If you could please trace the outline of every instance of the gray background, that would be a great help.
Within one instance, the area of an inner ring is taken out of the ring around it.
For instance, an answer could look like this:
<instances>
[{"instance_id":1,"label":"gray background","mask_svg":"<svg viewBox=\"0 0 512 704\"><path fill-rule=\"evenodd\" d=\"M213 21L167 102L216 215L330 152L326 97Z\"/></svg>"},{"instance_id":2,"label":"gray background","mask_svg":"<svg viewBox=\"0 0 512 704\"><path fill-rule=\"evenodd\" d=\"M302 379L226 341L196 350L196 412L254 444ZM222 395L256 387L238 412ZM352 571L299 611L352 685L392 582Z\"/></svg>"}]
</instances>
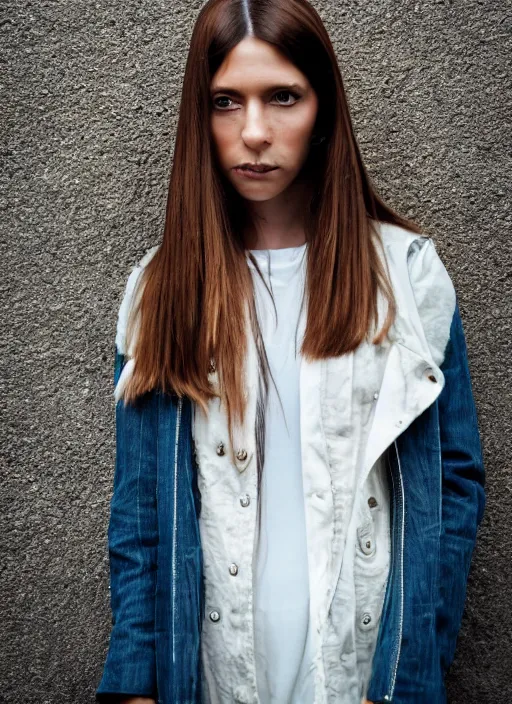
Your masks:
<instances>
[{"instance_id":1,"label":"gray background","mask_svg":"<svg viewBox=\"0 0 512 704\"><path fill-rule=\"evenodd\" d=\"M106 534L114 461L113 348L117 310L128 273L147 248L160 241L182 79L191 30L202 1L136 0L89 2L83 0L4 0L0 30L3 64L2 171L2 344L1 513L2 616L0 620L0 702L91 702L102 671L110 628ZM486 0L375 0L314 2L326 24L338 55L363 156L379 190L394 208L415 219L432 235L458 290L483 438L487 475L488 504L471 571L466 609L455 662L448 680L452 704L503 703L512 700L510 616L512 612L511 339L510 89L511 3Z\"/></svg>"}]
</instances>

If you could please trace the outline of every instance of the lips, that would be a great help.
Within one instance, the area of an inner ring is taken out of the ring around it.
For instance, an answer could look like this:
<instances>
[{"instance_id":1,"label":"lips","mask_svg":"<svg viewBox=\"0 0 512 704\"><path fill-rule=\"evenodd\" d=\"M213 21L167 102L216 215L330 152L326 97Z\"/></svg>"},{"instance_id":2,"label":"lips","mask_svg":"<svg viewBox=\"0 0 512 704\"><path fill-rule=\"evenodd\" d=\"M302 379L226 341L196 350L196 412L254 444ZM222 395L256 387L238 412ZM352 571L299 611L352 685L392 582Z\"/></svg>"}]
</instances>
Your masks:
<instances>
[{"instance_id":1,"label":"lips","mask_svg":"<svg viewBox=\"0 0 512 704\"><path fill-rule=\"evenodd\" d=\"M242 165L235 168L246 171L250 171L258 173L263 173L274 170L279 167L266 166L262 165L253 165L249 166L245 165Z\"/></svg>"}]
</instances>

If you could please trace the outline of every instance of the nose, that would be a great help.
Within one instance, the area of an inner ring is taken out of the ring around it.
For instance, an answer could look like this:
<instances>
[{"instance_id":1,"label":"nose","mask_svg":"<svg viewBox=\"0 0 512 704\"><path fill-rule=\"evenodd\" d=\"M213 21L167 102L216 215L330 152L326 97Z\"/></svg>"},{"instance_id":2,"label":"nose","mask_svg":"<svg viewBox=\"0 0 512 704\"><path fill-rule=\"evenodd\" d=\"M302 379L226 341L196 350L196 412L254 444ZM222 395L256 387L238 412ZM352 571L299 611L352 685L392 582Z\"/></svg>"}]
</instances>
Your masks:
<instances>
[{"instance_id":1,"label":"nose","mask_svg":"<svg viewBox=\"0 0 512 704\"><path fill-rule=\"evenodd\" d=\"M270 142L270 131L264 113L264 109L262 105L256 102L252 102L247 104L245 121L242 129L241 136L246 145L252 149L258 149L264 144Z\"/></svg>"}]
</instances>

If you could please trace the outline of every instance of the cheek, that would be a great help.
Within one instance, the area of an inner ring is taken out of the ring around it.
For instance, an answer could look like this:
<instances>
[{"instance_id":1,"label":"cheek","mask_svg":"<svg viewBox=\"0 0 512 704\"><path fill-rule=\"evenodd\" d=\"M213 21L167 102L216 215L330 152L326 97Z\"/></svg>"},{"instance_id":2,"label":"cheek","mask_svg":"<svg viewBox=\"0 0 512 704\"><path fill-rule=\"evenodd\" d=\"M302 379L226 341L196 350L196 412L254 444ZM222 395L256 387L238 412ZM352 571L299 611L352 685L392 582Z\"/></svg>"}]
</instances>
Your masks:
<instances>
[{"instance_id":1,"label":"cheek","mask_svg":"<svg viewBox=\"0 0 512 704\"><path fill-rule=\"evenodd\" d=\"M231 151L236 143L236 127L229 119L217 119L213 116L210 123L212 137L218 158L222 165L229 161L229 155Z\"/></svg>"},{"instance_id":2,"label":"cheek","mask_svg":"<svg viewBox=\"0 0 512 704\"><path fill-rule=\"evenodd\" d=\"M309 110L305 110L300 112L298 111L288 119L280 122L276 129L275 135L282 147L289 156L290 160L300 163L309 149L310 140L315 121L315 115Z\"/></svg>"}]
</instances>

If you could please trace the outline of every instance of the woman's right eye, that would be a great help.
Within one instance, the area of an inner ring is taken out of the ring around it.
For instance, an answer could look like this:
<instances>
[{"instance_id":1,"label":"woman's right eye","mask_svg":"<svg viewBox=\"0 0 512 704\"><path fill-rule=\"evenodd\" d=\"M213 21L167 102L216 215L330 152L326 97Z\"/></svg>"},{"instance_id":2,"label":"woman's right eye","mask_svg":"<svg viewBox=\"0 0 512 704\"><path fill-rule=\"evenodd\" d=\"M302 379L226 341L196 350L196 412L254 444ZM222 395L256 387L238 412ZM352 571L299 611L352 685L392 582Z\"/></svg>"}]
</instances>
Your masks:
<instances>
[{"instance_id":1,"label":"woman's right eye","mask_svg":"<svg viewBox=\"0 0 512 704\"><path fill-rule=\"evenodd\" d=\"M231 101L232 99L227 96L217 96L213 101L214 107L215 107L221 110L231 106L228 105L219 105L217 101Z\"/></svg>"}]
</instances>

